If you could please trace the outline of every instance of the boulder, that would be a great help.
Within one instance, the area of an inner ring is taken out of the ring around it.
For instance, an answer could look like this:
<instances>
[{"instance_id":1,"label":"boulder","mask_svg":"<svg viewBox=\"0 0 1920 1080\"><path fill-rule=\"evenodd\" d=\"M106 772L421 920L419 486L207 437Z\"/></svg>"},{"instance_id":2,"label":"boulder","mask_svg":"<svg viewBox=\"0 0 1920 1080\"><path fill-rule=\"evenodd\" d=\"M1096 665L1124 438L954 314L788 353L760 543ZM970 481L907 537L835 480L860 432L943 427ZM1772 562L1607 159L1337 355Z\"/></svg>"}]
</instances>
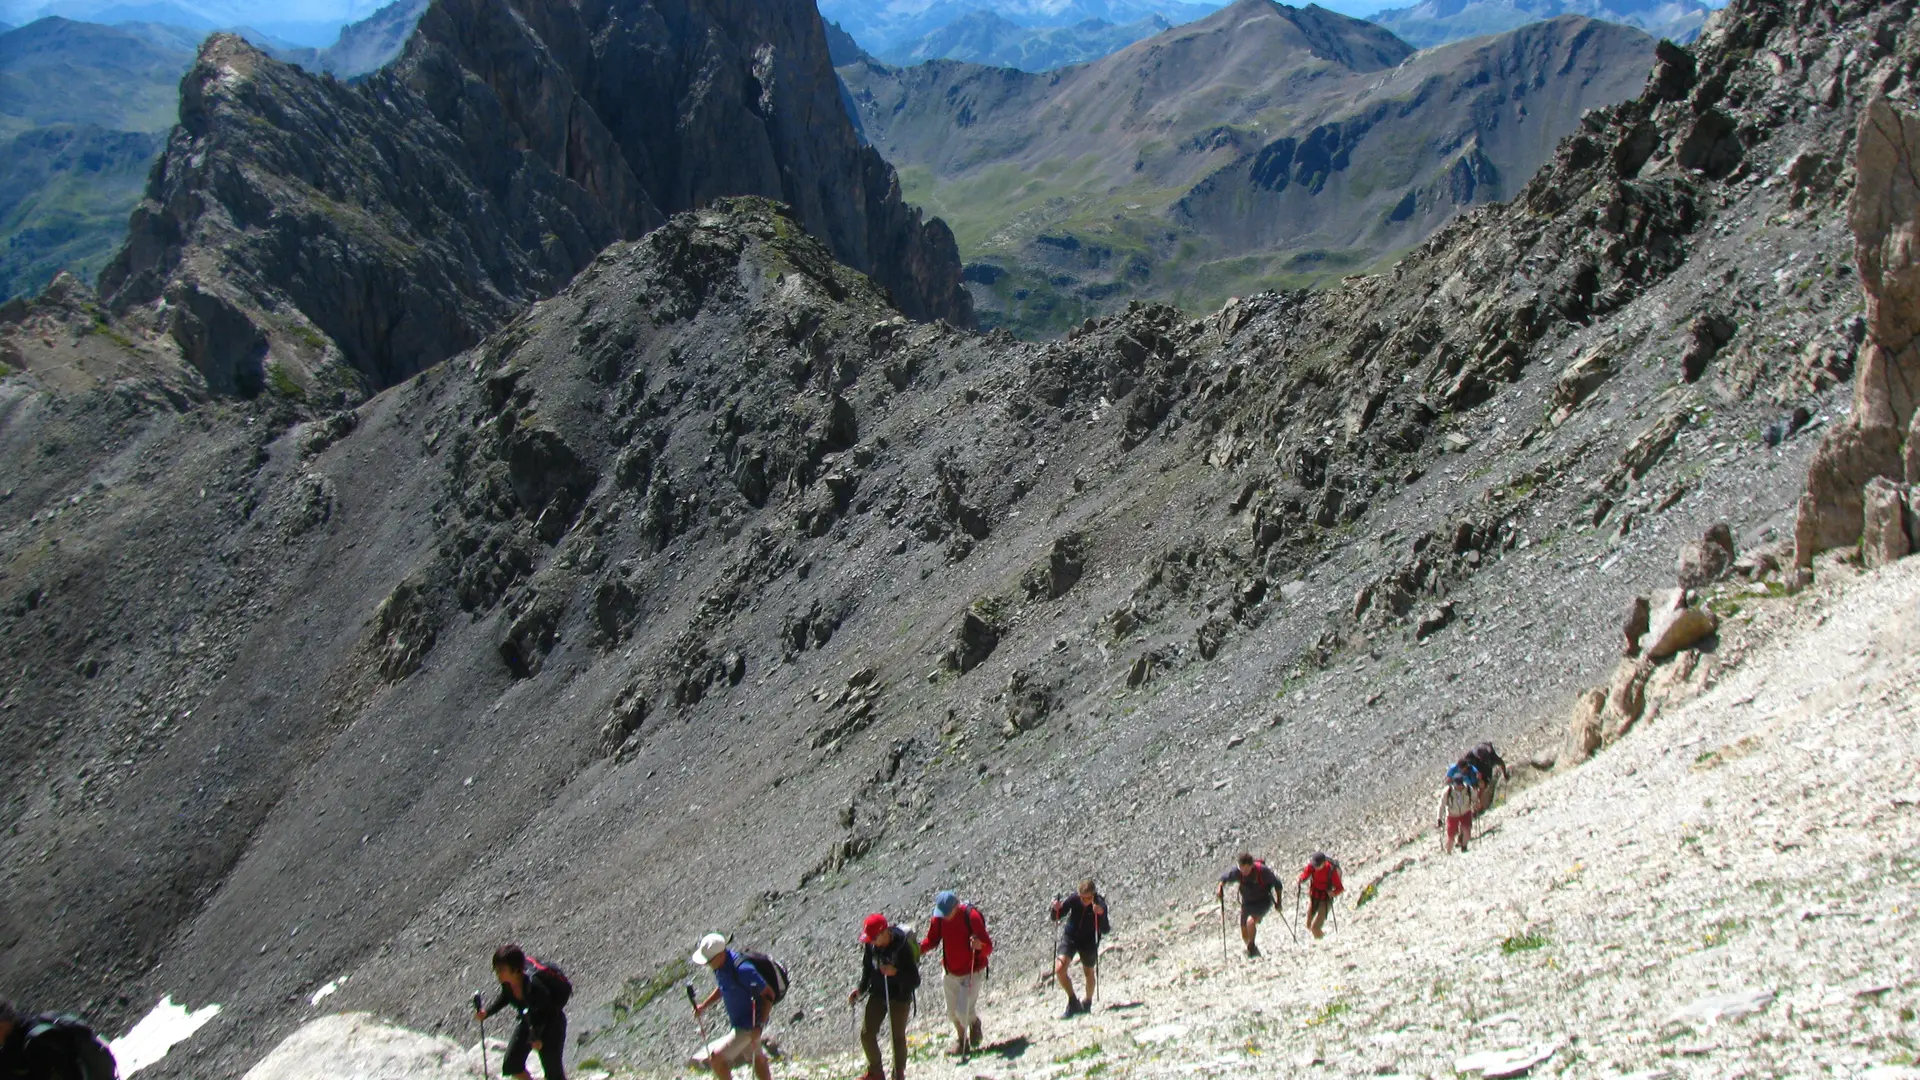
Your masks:
<instances>
[{"instance_id":1,"label":"boulder","mask_svg":"<svg viewBox=\"0 0 1920 1080\"><path fill-rule=\"evenodd\" d=\"M1685 590L1677 589L1664 594L1651 613L1649 630L1640 640L1642 650L1649 659L1661 659L1698 643L1717 629L1717 618L1710 612L1687 606Z\"/></svg>"},{"instance_id":2,"label":"boulder","mask_svg":"<svg viewBox=\"0 0 1920 1080\"><path fill-rule=\"evenodd\" d=\"M1561 764L1576 765L1587 760L1602 744L1601 716L1607 699L1607 687L1593 687L1578 696L1570 717L1566 750L1559 757Z\"/></svg>"},{"instance_id":3,"label":"boulder","mask_svg":"<svg viewBox=\"0 0 1920 1080\"><path fill-rule=\"evenodd\" d=\"M1720 579L1732 565L1735 553L1731 528L1725 523L1717 523L1710 527L1701 539L1685 545L1680 552L1677 565L1678 583L1682 589L1700 589Z\"/></svg>"},{"instance_id":4,"label":"boulder","mask_svg":"<svg viewBox=\"0 0 1920 1080\"><path fill-rule=\"evenodd\" d=\"M328 1077L349 1076L373 1080L455 1080L471 1076L477 1053L446 1038L419 1033L383 1023L366 1013L349 1013L322 1017L299 1028L245 1074L244 1080L321 1080Z\"/></svg>"},{"instance_id":5,"label":"boulder","mask_svg":"<svg viewBox=\"0 0 1920 1080\"><path fill-rule=\"evenodd\" d=\"M1632 657L1638 655L1640 647L1639 640L1648 631L1650 614L1650 602L1646 596L1635 596L1631 602L1622 628L1625 641L1623 652L1625 656Z\"/></svg>"},{"instance_id":6,"label":"boulder","mask_svg":"<svg viewBox=\"0 0 1920 1080\"><path fill-rule=\"evenodd\" d=\"M1623 659L1617 667L1610 684L1600 720L1601 736L1605 742L1610 743L1625 735L1642 716L1645 709L1647 684L1655 669L1653 661L1645 655L1637 658Z\"/></svg>"},{"instance_id":7,"label":"boulder","mask_svg":"<svg viewBox=\"0 0 1920 1080\"><path fill-rule=\"evenodd\" d=\"M1851 422L1827 433L1809 464L1807 486L1796 511L1794 565L1801 568L1810 567L1815 556L1824 551L1856 544L1863 526L1862 488L1874 476L1898 476L1904 473L1900 431L1888 426L1861 426Z\"/></svg>"},{"instance_id":8,"label":"boulder","mask_svg":"<svg viewBox=\"0 0 1920 1080\"><path fill-rule=\"evenodd\" d=\"M1606 350L1603 346L1590 351L1564 369L1556 381L1550 403L1551 410L1550 423L1557 427L1564 423L1576 409L1615 373Z\"/></svg>"},{"instance_id":9,"label":"boulder","mask_svg":"<svg viewBox=\"0 0 1920 1080\"><path fill-rule=\"evenodd\" d=\"M1863 529L1860 542L1860 552L1863 565L1873 567L1889 564L1907 556L1912 551L1907 519L1906 494L1902 487L1883 477L1875 476L1863 488Z\"/></svg>"}]
</instances>

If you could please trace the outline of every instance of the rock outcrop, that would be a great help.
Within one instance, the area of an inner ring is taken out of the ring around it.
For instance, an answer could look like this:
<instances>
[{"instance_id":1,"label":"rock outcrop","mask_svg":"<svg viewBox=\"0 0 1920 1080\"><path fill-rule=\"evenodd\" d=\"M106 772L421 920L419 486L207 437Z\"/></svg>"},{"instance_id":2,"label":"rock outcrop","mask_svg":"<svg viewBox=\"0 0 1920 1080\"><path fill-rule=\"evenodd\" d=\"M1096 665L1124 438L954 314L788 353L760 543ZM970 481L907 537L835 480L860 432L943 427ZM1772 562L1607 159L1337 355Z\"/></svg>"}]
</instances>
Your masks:
<instances>
[{"instance_id":1,"label":"rock outcrop","mask_svg":"<svg viewBox=\"0 0 1920 1080\"><path fill-rule=\"evenodd\" d=\"M100 279L107 304L166 329L216 390L251 395L269 384L318 397L383 388L472 344L535 299L555 292L611 241L635 238L673 215L725 195L752 194L784 200L841 261L874 277L911 317L971 323L951 232L903 203L891 167L858 142L841 106L820 20L806 0L672 4L641 0L583 8L545 0L441 0L427 9L399 61L359 83L343 84L273 60L234 36L210 37L182 84L180 121L131 221L128 243Z\"/></svg>"},{"instance_id":2,"label":"rock outcrop","mask_svg":"<svg viewBox=\"0 0 1920 1080\"><path fill-rule=\"evenodd\" d=\"M1854 235L1859 276L1867 307L1867 335L1856 372L1853 409L1847 422L1826 435L1811 465L1796 521L1796 566L1808 567L1819 552L1860 543L1867 510L1863 487L1876 478L1920 483L1920 432L1913 429L1920 404L1920 172L1915 159L1920 149L1920 116L1877 97L1861 113L1855 145L1856 181L1849 216Z\"/></svg>"}]
</instances>

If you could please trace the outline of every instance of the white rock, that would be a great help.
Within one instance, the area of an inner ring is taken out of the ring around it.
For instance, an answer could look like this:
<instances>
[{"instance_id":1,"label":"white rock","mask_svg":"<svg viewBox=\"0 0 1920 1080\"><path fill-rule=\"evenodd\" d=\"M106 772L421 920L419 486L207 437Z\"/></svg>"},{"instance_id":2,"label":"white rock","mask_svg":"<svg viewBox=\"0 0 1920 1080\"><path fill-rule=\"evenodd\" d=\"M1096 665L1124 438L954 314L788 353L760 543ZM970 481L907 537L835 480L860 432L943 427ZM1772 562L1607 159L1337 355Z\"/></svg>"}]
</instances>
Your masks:
<instances>
[{"instance_id":1,"label":"white rock","mask_svg":"<svg viewBox=\"0 0 1920 1080\"><path fill-rule=\"evenodd\" d=\"M1489 1080L1521 1075L1550 1058L1562 1045L1557 1042L1503 1050L1483 1051L1456 1059L1453 1067L1456 1073L1478 1073Z\"/></svg>"},{"instance_id":2,"label":"white rock","mask_svg":"<svg viewBox=\"0 0 1920 1080\"><path fill-rule=\"evenodd\" d=\"M1735 1019L1758 1012L1774 1000L1774 992L1767 990L1747 990L1738 992L1703 997L1677 1010L1672 1019L1682 1022L1712 1024L1723 1019Z\"/></svg>"},{"instance_id":3,"label":"white rock","mask_svg":"<svg viewBox=\"0 0 1920 1080\"><path fill-rule=\"evenodd\" d=\"M1132 1036L1136 1042L1143 1045L1154 1045L1173 1041L1186 1035L1189 1029L1183 1025L1170 1023L1145 1028L1135 1031Z\"/></svg>"},{"instance_id":4,"label":"white rock","mask_svg":"<svg viewBox=\"0 0 1920 1080\"><path fill-rule=\"evenodd\" d=\"M319 1018L296 1031L245 1074L244 1080L333 1080L342 1076L365 1080L469 1080L478 1074L477 1048L465 1048L446 1038L427 1035L383 1023L367 1013L346 1013Z\"/></svg>"}]
</instances>

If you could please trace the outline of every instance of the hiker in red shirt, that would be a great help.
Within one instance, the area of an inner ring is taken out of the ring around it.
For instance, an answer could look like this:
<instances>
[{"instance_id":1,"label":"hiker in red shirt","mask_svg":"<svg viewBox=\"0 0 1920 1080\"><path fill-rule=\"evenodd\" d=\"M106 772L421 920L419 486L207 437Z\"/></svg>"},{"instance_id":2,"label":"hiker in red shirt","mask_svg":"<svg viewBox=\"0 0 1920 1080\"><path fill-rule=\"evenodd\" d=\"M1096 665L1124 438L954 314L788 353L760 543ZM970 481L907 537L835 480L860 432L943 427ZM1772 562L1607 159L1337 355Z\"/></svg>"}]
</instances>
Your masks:
<instances>
[{"instance_id":1,"label":"hiker in red shirt","mask_svg":"<svg viewBox=\"0 0 1920 1080\"><path fill-rule=\"evenodd\" d=\"M978 1014L979 999L988 973L988 959L994 949L983 916L973 905L961 903L953 891L947 890L937 894L925 937L919 946L923 955L937 942L941 944L946 1009L956 1031L956 1042L953 1052L964 1061L970 1053L979 1051L982 1040L982 1026Z\"/></svg>"},{"instance_id":2,"label":"hiker in red shirt","mask_svg":"<svg viewBox=\"0 0 1920 1080\"><path fill-rule=\"evenodd\" d=\"M1308 884L1309 906L1306 922L1307 927L1315 938L1323 937L1323 928L1335 897L1345 892L1338 863L1323 852L1316 852L1301 871L1297 881Z\"/></svg>"}]
</instances>

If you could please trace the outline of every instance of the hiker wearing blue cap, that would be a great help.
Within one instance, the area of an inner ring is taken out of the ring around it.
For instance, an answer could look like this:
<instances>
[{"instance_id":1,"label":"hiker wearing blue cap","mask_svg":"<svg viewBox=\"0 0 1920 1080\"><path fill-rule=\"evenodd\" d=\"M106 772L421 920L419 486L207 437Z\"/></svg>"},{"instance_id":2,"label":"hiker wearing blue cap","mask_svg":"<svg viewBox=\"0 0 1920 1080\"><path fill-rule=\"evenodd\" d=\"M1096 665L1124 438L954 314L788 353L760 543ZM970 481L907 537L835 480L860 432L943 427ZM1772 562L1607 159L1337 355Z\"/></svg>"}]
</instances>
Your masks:
<instances>
[{"instance_id":1,"label":"hiker wearing blue cap","mask_svg":"<svg viewBox=\"0 0 1920 1080\"><path fill-rule=\"evenodd\" d=\"M988 960L993 948L983 915L973 905L961 903L954 891L948 890L937 893L925 938L919 944L923 955L937 942L941 943L946 1009L956 1031L956 1044L952 1052L964 1061L970 1053L979 1050L982 1040L982 1024L977 1014L980 996L988 973Z\"/></svg>"}]
</instances>

